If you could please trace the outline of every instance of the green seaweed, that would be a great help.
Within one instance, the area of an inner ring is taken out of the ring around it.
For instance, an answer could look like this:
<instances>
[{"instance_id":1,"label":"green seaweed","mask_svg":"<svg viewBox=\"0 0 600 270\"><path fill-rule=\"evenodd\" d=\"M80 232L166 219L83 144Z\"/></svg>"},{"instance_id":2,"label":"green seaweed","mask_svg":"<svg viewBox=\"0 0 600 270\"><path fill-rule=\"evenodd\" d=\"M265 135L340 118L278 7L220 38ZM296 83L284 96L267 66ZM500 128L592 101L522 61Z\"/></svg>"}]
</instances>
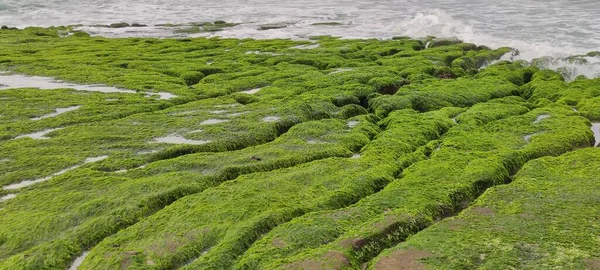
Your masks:
<instances>
[{"instance_id":1,"label":"green seaweed","mask_svg":"<svg viewBox=\"0 0 600 270\"><path fill-rule=\"evenodd\" d=\"M258 234L303 213L320 209L335 208L351 204L359 199L380 189L385 184L389 182L397 170L392 152L388 150L395 145L405 145L408 152L436 137L452 124L442 113L427 118L410 120L419 115L412 111L407 111L390 120L386 125L388 130L395 130L397 143L378 144L377 141L388 141L388 137L377 136L374 141L363 148L362 157L355 159L346 159L332 158L313 162L291 168L241 176L236 180L178 201L156 215L157 219L163 219L162 215L172 217L172 225L166 225L176 234L175 223L183 229L187 223L203 228L207 228L193 238L182 238L172 239L181 245L180 251L173 253L162 253L149 250L148 246L160 245L166 240L161 228L143 238L136 237L137 231L147 227L143 221L119 233L105 243L115 241L115 243L98 246L90 256L90 263L82 266L95 268L108 263L102 259L105 253L113 253L112 246L119 245L123 257L112 262L115 266L127 259L127 250L147 250L135 255L143 258L142 266L149 260L163 267L179 266L195 258L200 257L188 265L189 268L225 268L230 267L237 255L241 254ZM308 142L314 144L327 143L321 139L315 138ZM238 215L244 216L245 222L240 223ZM323 174L324 170L332 172L326 178ZM147 224L153 223L155 219L149 219ZM419 125L410 125L414 122L423 124ZM214 206L218 202L222 202L220 206Z\"/></svg>"},{"instance_id":2,"label":"green seaweed","mask_svg":"<svg viewBox=\"0 0 600 270\"><path fill-rule=\"evenodd\" d=\"M379 130L366 117L358 117L350 121L359 121L358 125L350 130L345 121L331 119L309 122L295 126L287 133L271 143L238 151L218 153L203 153L150 163L144 168L135 169L128 172L115 172L111 165L88 166L69 175L60 176L21 192L4 206L6 213L1 217L3 226L0 235L5 236L1 257L11 256L3 267L25 265L32 267L62 267L78 252L95 244L105 237L140 220L183 196L196 193L227 180L233 179L240 175L283 168L330 157L348 157L368 141ZM35 212L36 223L28 219L13 218ZM62 259L55 258L52 263L46 261L50 249ZM318 139L324 141L315 145L309 141ZM21 261L22 256L27 256L29 260ZM61 249L65 245L70 246L67 250ZM294 154L289 153L289 149L294 149ZM64 231L59 235L52 232ZM55 222L58 215L61 222Z\"/></svg>"},{"instance_id":3,"label":"green seaweed","mask_svg":"<svg viewBox=\"0 0 600 270\"><path fill-rule=\"evenodd\" d=\"M534 123L532 116L539 115L542 111L536 110L523 115L517 116L530 110L516 103L513 107L505 106L504 102L511 103L524 101L506 99L501 102L496 101L475 106L458 117L460 124L451 129L443 136L436 149L424 154L418 162L404 170L399 178L385 187L381 192L372 195L349 207L337 210L311 213L278 227L270 232L250 248L238 263L237 268L265 269L283 268L326 267L338 268L348 267L357 268L384 249L429 226L434 221L456 212L475 198L488 187L507 182L510 175L526 161L541 156L562 153L579 146L590 145L591 134L587 126L587 120L574 116L561 116L561 108L552 111L552 116L540 123ZM545 130L528 144L523 139L523 131ZM340 260L333 262L329 261L333 255ZM569 132L565 131L565 125L570 125ZM483 114L488 117L474 117Z\"/></svg>"},{"instance_id":4,"label":"green seaweed","mask_svg":"<svg viewBox=\"0 0 600 270\"><path fill-rule=\"evenodd\" d=\"M372 269L389 269L400 266L398 262L410 263L421 268L440 269L474 268L491 269L510 267L520 269L593 269L599 262L599 251L596 239L600 233L596 224L597 208L589 206L596 204L598 185L595 176L598 172L599 148L580 150L557 157L542 158L528 162L516 176L514 181L510 184L490 189L470 207L459 215L445 220L430 227L390 250L384 252L371 263Z\"/></svg>"},{"instance_id":5,"label":"green seaweed","mask_svg":"<svg viewBox=\"0 0 600 270\"><path fill-rule=\"evenodd\" d=\"M151 268L271 269L276 268L360 268L383 251L409 238L409 242L437 228L438 220L457 214L489 187L508 183L527 161L593 145L590 122L599 120L599 80L580 77L567 83L560 73L531 67L523 61L495 61L512 49L508 48L491 49L457 40L429 37L418 41L409 38L348 40L328 36L310 37L310 41L209 38L154 39L150 38L112 39L92 36L71 27L0 29L0 70L18 74L46 76L75 83L102 84L137 91L133 93L96 93L63 89L0 89L0 183L3 187L32 179L40 182L21 188L0 190L0 196L17 195L0 202L0 269L63 269L83 251L91 251L80 269ZM219 21L169 25L176 31L218 31L236 24ZM582 266L582 256L569 255L567 260L543 266ZM516 257L535 248L525 242L500 259ZM38 140L19 136L50 129L45 139ZM76 110L39 120L31 119L76 106ZM447 264L443 256L425 260L432 266ZM474 261L461 260L450 265L469 268ZM448 254L469 253L443 244ZM178 96L164 101L155 94L166 92ZM500 269L509 264L497 260L490 265ZM89 158L106 156L103 160L87 163ZM537 173L538 165L525 170ZM518 193L515 198L522 199L528 194ZM176 145L168 139L184 140Z\"/></svg>"}]
</instances>

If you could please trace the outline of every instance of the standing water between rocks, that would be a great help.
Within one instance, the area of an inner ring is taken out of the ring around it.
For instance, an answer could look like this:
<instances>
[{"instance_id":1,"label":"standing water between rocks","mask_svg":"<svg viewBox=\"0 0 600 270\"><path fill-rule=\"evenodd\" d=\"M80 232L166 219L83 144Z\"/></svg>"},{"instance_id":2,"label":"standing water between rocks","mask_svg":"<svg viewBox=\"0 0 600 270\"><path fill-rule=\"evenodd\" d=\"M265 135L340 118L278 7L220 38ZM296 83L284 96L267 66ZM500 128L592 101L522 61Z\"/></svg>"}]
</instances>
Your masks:
<instances>
[{"instance_id":1,"label":"standing water between rocks","mask_svg":"<svg viewBox=\"0 0 600 270\"><path fill-rule=\"evenodd\" d=\"M175 134L172 134L167 136L154 139L153 143L157 143L178 144L184 144L197 145L201 145L206 144L212 142L209 140L191 140L179 135Z\"/></svg>"},{"instance_id":2,"label":"standing water between rocks","mask_svg":"<svg viewBox=\"0 0 600 270\"><path fill-rule=\"evenodd\" d=\"M254 94L260 91L263 88L255 88L257 89L253 89L245 91L241 91L240 93L250 94Z\"/></svg>"},{"instance_id":3,"label":"standing water between rocks","mask_svg":"<svg viewBox=\"0 0 600 270\"><path fill-rule=\"evenodd\" d=\"M66 173L70 171L78 168L82 166L82 164L78 165L76 165L62 170L51 175L50 176L39 179L33 180L27 180L17 183L6 186L3 187L4 190L12 190L19 189L39 183L47 181L51 179L55 176L59 176ZM100 156L98 157L91 157L86 159L83 163L91 163L100 161L105 159L109 157L107 156Z\"/></svg>"},{"instance_id":4,"label":"standing water between rocks","mask_svg":"<svg viewBox=\"0 0 600 270\"><path fill-rule=\"evenodd\" d=\"M87 85L68 83L60 81L47 77L31 76L27 76L15 74L11 75L7 75L0 71L0 90L16 88L36 88L48 90L53 89L72 89L80 91L87 91L109 93L121 93L136 94L136 91L123 89L102 85ZM148 98L157 95L158 95L160 99L170 99L178 96L165 92L144 92Z\"/></svg>"},{"instance_id":5,"label":"standing water between rocks","mask_svg":"<svg viewBox=\"0 0 600 270\"><path fill-rule=\"evenodd\" d=\"M29 134L21 135L17 136L15 139L19 139L27 137L33 139L41 140L46 139L50 139L50 138L45 136L49 134L50 133L61 129L63 128L55 128L51 129L47 129L42 131Z\"/></svg>"},{"instance_id":6,"label":"standing water between rocks","mask_svg":"<svg viewBox=\"0 0 600 270\"><path fill-rule=\"evenodd\" d=\"M12 199L16 197L16 194L10 194L0 197L0 202L2 202Z\"/></svg>"},{"instance_id":7,"label":"standing water between rocks","mask_svg":"<svg viewBox=\"0 0 600 270\"><path fill-rule=\"evenodd\" d=\"M74 111L82 107L83 106L70 106L72 107L62 108L57 108L55 111L55 112L40 116L40 117L31 118L31 120L36 121L38 121L47 118L55 117L62 114L69 112Z\"/></svg>"},{"instance_id":8,"label":"standing water between rocks","mask_svg":"<svg viewBox=\"0 0 600 270\"><path fill-rule=\"evenodd\" d=\"M551 117L550 115L546 114L541 114L543 115L539 115L533 123L534 124L538 124L543 120Z\"/></svg>"},{"instance_id":9,"label":"standing water between rocks","mask_svg":"<svg viewBox=\"0 0 600 270\"><path fill-rule=\"evenodd\" d=\"M594 147L598 146L600 143L600 123L592 123L592 125L591 130L593 131L595 139L595 142Z\"/></svg>"},{"instance_id":10,"label":"standing water between rocks","mask_svg":"<svg viewBox=\"0 0 600 270\"><path fill-rule=\"evenodd\" d=\"M87 251L82 254L82 255L77 258L76 259L73 263L69 268L68 270L77 270L79 267L83 262L89 253L89 251Z\"/></svg>"}]
</instances>

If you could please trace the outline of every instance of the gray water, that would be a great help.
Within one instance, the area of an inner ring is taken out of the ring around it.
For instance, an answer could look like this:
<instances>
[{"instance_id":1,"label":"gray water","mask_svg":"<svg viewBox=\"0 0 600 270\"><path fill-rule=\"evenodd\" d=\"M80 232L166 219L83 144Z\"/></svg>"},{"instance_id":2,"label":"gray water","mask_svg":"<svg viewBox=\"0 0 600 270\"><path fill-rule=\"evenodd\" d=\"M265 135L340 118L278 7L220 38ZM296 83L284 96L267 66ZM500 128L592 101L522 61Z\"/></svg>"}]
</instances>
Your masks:
<instances>
[{"instance_id":1,"label":"gray water","mask_svg":"<svg viewBox=\"0 0 600 270\"><path fill-rule=\"evenodd\" d=\"M8 74L4 71L0 71L0 91L2 90L18 88L27 88L52 89L72 89L80 91L87 91L107 93L121 93L136 94L136 91L112 87L98 84L92 85L77 84L60 81L50 77L30 76L15 74ZM178 96L168 92L143 92L145 96L150 98L156 96L160 99L165 100L171 99Z\"/></svg>"},{"instance_id":2,"label":"gray water","mask_svg":"<svg viewBox=\"0 0 600 270\"><path fill-rule=\"evenodd\" d=\"M172 134L167 136L154 139L153 143L154 142L157 143L178 144L203 145L212 142L209 140L191 140L184 137L180 135L174 134Z\"/></svg>"},{"instance_id":3,"label":"gray water","mask_svg":"<svg viewBox=\"0 0 600 270\"><path fill-rule=\"evenodd\" d=\"M36 121L42 120L42 119L55 117L65 113L77 110L83 106L70 106L72 107L62 108L58 108L54 110L56 111L45 115L44 115L37 117L31 118L31 120Z\"/></svg>"},{"instance_id":4,"label":"gray water","mask_svg":"<svg viewBox=\"0 0 600 270\"><path fill-rule=\"evenodd\" d=\"M281 118L276 116L267 116L262 119L263 122L277 122L281 120Z\"/></svg>"},{"instance_id":5,"label":"gray water","mask_svg":"<svg viewBox=\"0 0 600 270\"><path fill-rule=\"evenodd\" d=\"M25 180L21 182L9 185L3 187L4 190L13 190L20 189L26 187L43 182L47 181L53 178L53 177L62 175L68 172L76 169L82 166L84 164L80 164L62 170L51 175L46 177L34 180ZM92 157L85 159L83 163L91 163L101 161L109 157L105 155L104 156Z\"/></svg>"},{"instance_id":6,"label":"gray water","mask_svg":"<svg viewBox=\"0 0 600 270\"><path fill-rule=\"evenodd\" d=\"M599 145L600 143L600 123L592 123L592 128L591 126L592 131L594 134L595 139L595 143L594 145L595 147Z\"/></svg>"},{"instance_id":7,"label":"gray water","mask_svg":"<svg viewBox=\"0 0 600 270\"><path fill-rule=\"evenodd\" d=\"M254 94L259 92L262 88L255 88L257 89L253 89L245 91L241 91L240 93L249 94Z\"/></svg>"},{"instance_id":8,"label":"gray water","mask_svg":"<svg viewBox=\"0 0 600 270\"><path fill-rule=\"evenodd\" d=\"M145 36L164 37L185 35L175 33L169 28L155 25L167 23L184 23L222 20L241 24L221 32L197 34L207 36L304 39L316 35L330 35L348 38L389 38L395 36L408 36L416 38L431 35L441 37L456 37L464 41L495 47L507 46L520 49L520 59L528 60L545 56L562 57L600 50L600 4L594 0L554 0L550 1L534 0L482 0L478 1L438 0L432 1L400 0L376 1L322 0L286 1L264 0L206 0L202 1L182 0L0 0L0 24L19 27L82 24L82 29L92 34L112 37L131 36ZM547 65L552 68L564 67L574 73L591 77L600 75L600 58L586 59L587 63L570 63L563 61L548 61ZM93 26L100 24L109 24L117 22L140 23L149 26L114 29ZM281 24L287 26L279 29L259 30L263 24ZM336 22L340 25L312 25L323 22Z\"/></svg>"},{"instance_id":9,"label":"gray water","mask_svg":"<svg viewBox=\"0 0 600 270\"><path fill-rule=\"evenodd\" d=\"M83 255L81 255L75 259L75 260L69 268L68 270L77 270L79 267L83 262L89 253L89 251L86 251L81 254Z\"/></svg>"},{"instance_id":10,"label":"gray water","mask_svg":"<svg viewBox=\"0 0 600 270\"><path fill-rule=\"evenodd\" d=\"M10 194L0 197L0 202L9 201L7 200L14 199L16 196L16 194Z\"/></svg>"},{"instance_id":11,"label":"gray water","mask_svg":"<svg viewBox=\"0 0 600 270\"><path fill-rule=\"evenodd\" d=\"M213 125L228 122L230 121L226 119L207 119L209 120L205 120L198 124L203 125Z\"/></svg>"},{"instance_id":12,"label":"gray water","mask_svg":"<svg viewBox=\"0 0 600 270\"><path fill-rule=\"evenodd\" d=\"M534 124L539 124L542 120L550 118L551 116L547 114L541 114L543 115L539 115L533 123Z\"/></svg>"},{"instance_id":13,"label":"gray water","mask_svg":"<svg viewBox=\"0 0 600 270\"><path fill-rule=\"evenodd\" d=\"M41 140L50 139L50 137L45 136L52 132L62 129L64 128L53 128L51 129L46 129L41 131L28 134L20 135L15 138L16 139L27 138L25 137L37 140Z\"/></svg>"}]
</instances>

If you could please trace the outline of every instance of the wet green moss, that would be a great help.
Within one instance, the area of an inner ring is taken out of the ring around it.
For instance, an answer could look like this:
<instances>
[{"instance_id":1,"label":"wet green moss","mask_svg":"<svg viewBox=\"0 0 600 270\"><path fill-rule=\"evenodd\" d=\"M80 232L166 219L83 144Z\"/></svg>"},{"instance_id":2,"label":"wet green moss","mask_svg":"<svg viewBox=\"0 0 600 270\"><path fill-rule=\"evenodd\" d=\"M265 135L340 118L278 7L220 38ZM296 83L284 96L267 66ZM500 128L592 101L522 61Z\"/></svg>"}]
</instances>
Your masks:
<instances>
[{"instance_id":1,"label":"wet green moss","mask_svg":"<svg viewBox=\"0 0 600 270\"><path fill-rule=\"evenodd\" d=\"M4 225L0 233L6 239L1 256L8 259L2 267L44 267L51 268L65 266L74 255L94 245L104 238L134 223L178 199L244 174L294 166L311 161L331 157L350 157L355 149L359 149L379 130L366 117L359 117L351 120L359 122L356 127L350 129L345 121L331 119L300 124L272 143L233 152L188 155L177 159L150 163L145 167L126 172L115 172L119 167L109 164L89 166L73 174L57 177L19 193L18 197L4 204L5 211L1 218ZM34 214L28 220L14 217ZM319 140L323 143L313 144L310 140ZM51 263L45 259L55 257ZM56 235L57 230L64 233ZM22 260L23 255L29 259Z\"/></svg>"},{"instance_id":2,"label":"wet green moss","mask_svg":"<svg viewBox=\"0 0 600 270\"><path fill-rule=\"evenodd\" d=\"M103 162L133 166L141 163L164 159L168 159L187 154L199 152L215 152L235 150L272 141L293 126L302 122L325 118L353 116L364 112L364 110L350 110L344 107L340 108L328 101L323 101L316 97L301 95L297 97L268 102L254 102L248 103L238 98L224 98L219 101L213 100L205 100L189 103L164 110L138 114L117 120L96 122L84 125L67 126L52 133L53 140L35 140L27 138L5 141L0 151L0 155L10 159L2 173L0 183L7 184L44 177L77 164L89 157L108 155L113 158ZM179 145L160 143L157 139L168 136L180 136L190 140L205 141L199 145L187 144ZM159 151L153 154L141 156L136 153L142 151ZM47 165L42 167L32 165L42 161ZM35 155L37 159L31 159L30 155Z\"/></svg>"},{"instance_id":3,"label":"wet green moss","mask_svg":"<svg viewBox=\"0 0 600 270\"><path fill-rule=\"evenodd\" d=\"M359 199L380 189L394 177L397 170L395 159L396 154L390 151L398 146L405 147L405 152L410 152L434 138L453 124L446 116L448 112L434 114L421 118L413 110L400 113L382 124L386 127L386 133L393 132L396 142L390 144L388 136L378 136L360 152L362 157L354 159L328 159L314 162L288 169L276 170L269 173L251 174L237 179L229 185L223 185L191 197L185 202L180 200L161 213L167 216L180 216L172 224L191 223L206 223L200 227L213 228L201 233L195 239L178 239L182 246L181 253L170 255L151 252L139 255L165 267L173 267L194 259L187 267L194 268L227 268L231 266L235 258L242 253L258 234L301 214L319 209L338 208L355 202ZM114 238L125 251L132 249L146 250L146 248L134 248L139 245L146 246L163 241L162 229L157 228L155 235L145 239L138 239L136 231L147 226L133 227L121 233ZM97 261L87 267L93 268L105 264L102 253L109 252L112 245L108 245L98 254L91 254L92 258L97 257ZM309 144L320 144L327 143L322 138L311 138ZM239 218L234 215L235 211L244 216L249 222L239 223ZM209 206L220 200L224 204L219 207ZM206 243L205 238L213 238L214 242ZM332 172L327 176L323 175L324 170ZM124 257L114 262L117 266ZM231 198L215 199L222 196ZM263 205L260 210L255 205Z\"/></svg>"},{"instance_id":4,"label":"wet green moss","mask_svg":"<svg viewBox=\"0 0 600 270\"><path fill-rule=\"evenodd\" d=\"M561 109L551 111L553 116L536 125L532 116L539 115L543 111L534 111L521 115L529 110L522 105L506 106L505 103L524 102L520 100L503 99L474 107L459 116L460 124L449 130L434 147L421 153L420 161L404 170L400 177L378 193L368 197L349 207L337 210L311 213L276 228L253 245L240 260L237 267L255 269L297 267L301 268L310 265L325 267L347 267L358 268L385 248L389 247L428 226L434 222L461 209L490 186L506 183L513 171L526 161L541 156L562 153L577 147L590 144L591 135L587 127L587 120L576 117L560 115ZM530 143L523 141L523 132L534 129L546 131ZM329 260L334 253L345 259L332 264ZM482 114L488 115L470 120L474 116ZM566 133L564 125L570 125L570 131Z\"/></svg>"},{"instance_id":5,"label":"wet green moss","mask_svg":"<svg viewBox=\"0 0 600 270\"><path fill-rule=\"evenodd\" d=\"M518 95L520 90L517 86L508 81L498 77L485 77L480 79L466 78L461 78L454 80L436 80L426 84L412 84L402 87L393 95L383 95L370 99L370 106L378 116L382 117L395 110L409 108L423 112L434 110L449 106L464 107L468 107L494 98L498 98L513 95Z\"/></svg>"},{"instance_id":6,"label":"wet green moss","mask_svg":"<svg viewBox=\"0 0 600 270\"><path fill-rule=\"evenodd\" d=\"M374 269L385 269L399 265L394 263L395 258L401 258L413 250L422 251L423 257L411 257L412 262L431 269L482 268L499 268L512 267L522 269L554 268L593 269L599 260L598 244L594 240L600 233L596 225L597 208L589 206L596 204L598 182L596 178L600 153L597 148L581 150L554 158L543 158L529 162L516 176L515 180L510 184L491 189L460 215L443 221L410 238L404 243L381 254L370 266Z\"/></svg>"},{"instance_id":7,"label":"wet green moss","mask_svg":"<svg viewBox=\"0 0 600 270\"><path fill-rule=\"evenodd\" d=\"M41 91L37 89L9 89L0 91L0 116L0 141L5 141L13 139L19 135L32 133L46 129L65 127L71 125L122 118L138 113L160 110L172 106L172 102L146 97L142 94L99 93L62 89ZM82 106L74 111L36 121L30 120L54 112L56 108L66 108L73 106Z\"/></svg>"},{"instance_id":8,"label":"wet green moss","mask_svg":"<svg viewBox=\"0 0 600 270\"><path fill-rule=\"evenodd\" d=\"M492 49L455 40L398 38L391 40L347 40L331 37L312 37L310 41L205 38L153 39L144 38L110 39L74 33L73 27L0 29L0 71L53 77L71 82L114 86L138 91L134 93L93 93L70 90L0 89L0 182L2 186L51 176L50 180L16 190L0 190L0 196L17 195L0 204L0 268L18 269L66 268L83 250L92 250L81 269L146 268L231 268L326 267L359 268L384 250L467 206L489 186L507 183L525 162L544 156L556 155L595 143L587 119L598 120L598 81L581 78L567 83L559 73L530 67L524 62L493 62L511 49ZM224 22L164 26L207 30L234 26ZM46 140L15 137L54 128ZM79 109L37 121L30 119L75 106ZM165 101L145 93L167 92L178 96ZM109 156L95 163L85 163L87 158Z\"/></svg>"}]
</instances>

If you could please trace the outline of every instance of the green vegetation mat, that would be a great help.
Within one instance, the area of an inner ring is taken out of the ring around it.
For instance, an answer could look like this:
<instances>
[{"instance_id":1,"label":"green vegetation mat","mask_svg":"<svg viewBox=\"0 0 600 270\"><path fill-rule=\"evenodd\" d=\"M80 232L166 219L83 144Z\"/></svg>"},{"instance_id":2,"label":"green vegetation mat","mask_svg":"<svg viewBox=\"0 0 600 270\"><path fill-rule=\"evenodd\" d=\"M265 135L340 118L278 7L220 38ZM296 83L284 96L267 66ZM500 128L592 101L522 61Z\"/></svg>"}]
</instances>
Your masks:
<instances>
[{"instance_id":1,"label":"green vegetation mat","mask_svg":"<svg viewBox=\"0 0 600 270\"><path fill-rule=\"evenodd\" d=\"M527 163L511 184L490 189L469 208L459 215L442 221L417 234L404 243L382 253L372 264L373 269L404 269L409 265L415 269L433 268L438 269L472 269L476 268L491 269L507 268L522 269L596 269L600 262L598 239L600 232L597 221L600 210L597 206L599 182L597 178L599 171L597 164L600 160L600 149L594 148L580 150L557 157L542 158Z\"/></svg>"},{"instance_id":2,"label":"green vegetation mat","mask_svg":"<svg viewBox=\"0 0 600 270\"><path fill-rule=\"evenodd\" d=\"M332 37L313 37L306 41L203 38L165 39L136 38L114 39L95 37L65 27L0 31L0 269L66 269L79 257L80 269L403 269L413 269L593 268L598 266L597 189L594 182L600 153L592 148L600 137L600 79L577 78L567 83L559 73L530 67L526 62L496 61L511 48L494 49L447 39L344 40ZM217 31L234 25L220 22L174 26L189 32Z\"/></svg>"}]
</instances>

